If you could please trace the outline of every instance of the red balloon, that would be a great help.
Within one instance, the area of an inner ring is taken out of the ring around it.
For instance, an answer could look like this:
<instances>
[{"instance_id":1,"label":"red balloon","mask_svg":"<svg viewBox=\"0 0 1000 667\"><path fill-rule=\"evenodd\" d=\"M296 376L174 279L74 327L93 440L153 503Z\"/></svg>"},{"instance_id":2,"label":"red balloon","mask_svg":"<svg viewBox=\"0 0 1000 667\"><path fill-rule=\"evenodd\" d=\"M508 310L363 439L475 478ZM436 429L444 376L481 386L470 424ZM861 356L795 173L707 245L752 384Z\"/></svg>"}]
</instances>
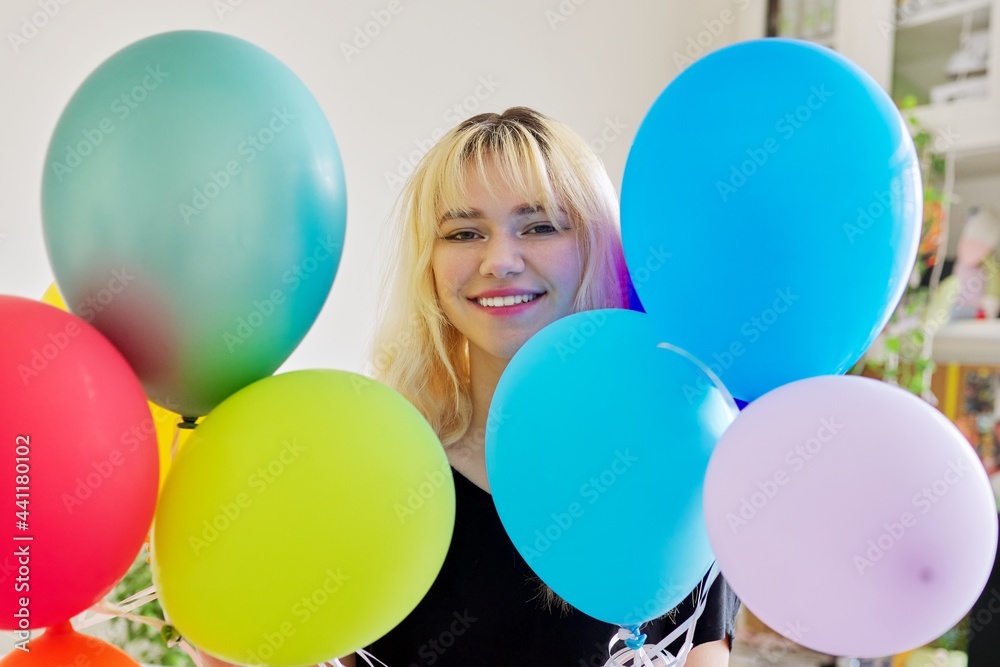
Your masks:
<instances>
[{"instance_id":1,"label":"red balloon","mask_svg":"<svg viewBox=\"0 0 1000 667\"><path fill-rule=\"evenodd\" d=\"M94 328L80 318L49 305L23 298L0 295L0 456L0 618L0 630L17 630L58 626L103 598L127 571L140 550L152 522L158 487L158 451L154 425L141 384L120 352Z\"/></svg>"},{"instance_id":2,"label":"red balloon","mask_svg":"<svg viewBox=\"0 0 1000 667\"><path fill-rule=\"evenodd\" d=\"M14 649L0 661L0 667L75 667L79 666L96 667L141 667L138 663L122 650L95 637L76 633L68 623L47 630L44 634L27 642L25 651Z\"/></svg>"}]
</instances>

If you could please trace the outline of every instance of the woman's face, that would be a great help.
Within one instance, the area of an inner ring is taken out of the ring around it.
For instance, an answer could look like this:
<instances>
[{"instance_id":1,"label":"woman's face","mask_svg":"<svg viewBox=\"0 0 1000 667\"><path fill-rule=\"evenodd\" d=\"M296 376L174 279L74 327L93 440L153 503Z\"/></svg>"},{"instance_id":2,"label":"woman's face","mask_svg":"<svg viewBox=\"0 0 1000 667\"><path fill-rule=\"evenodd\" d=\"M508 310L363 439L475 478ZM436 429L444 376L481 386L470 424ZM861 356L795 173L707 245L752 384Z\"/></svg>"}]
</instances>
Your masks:
<instances>
[{"instance_id":1,"label":"woman's face","mask_svg":"<svg viewBox=\"0 0 1000 667\"><path fill-rule=\"evenodd\" d=\"M431 260L437 294L444 313L455 327L469 339L471 355L475 348L500 359L510 359L526 340L546 325L569 314L582 279L582 269L577 230L563 214L556 218L540 208L539 204L508 188L492 166L487 173L494 191L492 197L474 170L469 172L468 199L460 209L447 212L441 221Z\"/></svg>"}]
</instances>

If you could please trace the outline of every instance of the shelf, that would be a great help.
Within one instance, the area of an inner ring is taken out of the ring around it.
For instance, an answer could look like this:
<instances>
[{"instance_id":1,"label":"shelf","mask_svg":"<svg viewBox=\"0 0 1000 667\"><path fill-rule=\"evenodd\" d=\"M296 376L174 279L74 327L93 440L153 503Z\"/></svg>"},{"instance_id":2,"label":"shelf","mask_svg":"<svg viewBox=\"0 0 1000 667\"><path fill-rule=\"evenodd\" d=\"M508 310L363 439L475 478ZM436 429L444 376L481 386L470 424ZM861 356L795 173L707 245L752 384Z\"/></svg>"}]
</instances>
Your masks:
<instances>
[{"instance_id":1,"label":"shelf","mask_svg":"<svg viewBox=\"0 0 1000 667\"><path fill-rule=\"evenodd\" d=\"M955 172L956 179L978 178L1000 176L1000 144L979 150L956 153Z\"/></svg>"},{"instance_id":2,"label":"shelf","mask_svg":"<svg viewBox=\"0 0 1000 667\"><path fill-rule=\"evenodd\" d=\"M973 32L991 29L992 0L965 0L932 7L913 15L899 25L895 34L894 54L893 96L898 100L909 94L915 95L922 104L930 101L930 89L955 81L944 72L952 55L962 48L962 35L967 27ZM981 77L982 73L972 73L969 78ZM988 89L992 76L987 75L986 84ZM986 99L985 95L965 99Z\"/></svg>"},{"instance_id":3,"label":"shelf","mask_svg":"<svg viewBox=\"0 0 1000 667\"><path fill-rule=\"evenodd\" d=\"M912 13L904 16L897 21L896 27L897 35L912 29L936 23L956 22L960 23L962 18L966 13L983 10L988 10L992 0L953 0L949 2L943 2ZM911 6L918 3L911 0Z\"/></svg>"},{"instance_id":4,"label":"shelf","mask_svg":"<svg viewBox=\"0 0 1000 667\"><path fill-rule=\"evenodd\" d=\"M1000 123L997 123L997 110L992 95L988 98L964 99L944 104L919 106L903 114L915 116L925 128L933 130L940 138L939 152L953 150L959 153L970 153L988 150L1000 145Z\"/></svg>"},{"instance_id":5,"label":"shelf","mask_svg":"<svg viewBox=\"0 0 1000 667\"><path fill-rule=\"evenodd\" d=\"M932 359L939 364L1000 365L1000 318L991 320L964 320L951 322L940 329L934 337L932 355Z\"/></svg>"}]
</instances>

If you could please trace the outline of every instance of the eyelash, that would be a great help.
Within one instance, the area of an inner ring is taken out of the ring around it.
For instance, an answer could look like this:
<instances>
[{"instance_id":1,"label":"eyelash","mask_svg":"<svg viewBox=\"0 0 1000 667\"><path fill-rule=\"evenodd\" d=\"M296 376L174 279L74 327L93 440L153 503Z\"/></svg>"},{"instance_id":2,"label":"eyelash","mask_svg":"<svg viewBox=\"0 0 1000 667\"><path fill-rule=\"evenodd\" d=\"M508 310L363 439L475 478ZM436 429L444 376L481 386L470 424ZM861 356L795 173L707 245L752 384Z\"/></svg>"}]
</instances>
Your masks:
<instances>
[{"instance_id":1,"label":"eyelash","mask_svg":"<svg viewBox=\"0 0 1000 667\"><path fill-rule=\"evenodd\" d=\"M465 234L479 234L471 230L460 230L442 238L446 240L460 242L465 242L477 240L473 238L456 238L460 235ZM531 226L527 231L529 232L536 230L540 227L549 227L552 231L540 232L532 235L548 235L557 233L556 226L549 222L545 222L543 223L537 223Z\"/></svg>"}]
</instances>

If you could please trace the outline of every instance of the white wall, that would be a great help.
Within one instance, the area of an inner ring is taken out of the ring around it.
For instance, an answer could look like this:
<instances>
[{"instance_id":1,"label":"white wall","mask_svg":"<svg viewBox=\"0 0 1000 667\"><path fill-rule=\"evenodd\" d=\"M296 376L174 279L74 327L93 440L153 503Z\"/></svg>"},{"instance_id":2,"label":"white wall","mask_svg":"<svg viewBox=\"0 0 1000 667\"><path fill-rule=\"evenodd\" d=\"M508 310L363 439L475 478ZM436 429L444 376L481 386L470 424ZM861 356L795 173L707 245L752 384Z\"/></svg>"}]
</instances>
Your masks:
<instances>
[{"instance_id":1,"label":"white wall","mask_svg":"<svg viewBox=\"0 0 1000 667\"><path fill-rule=\"evenodd\" d=\"M2 214L0 218L0 293L38 298L53 280L43 243L39 201L43 154L63 106L83 79L112 53L145 36L176 29L208 29L240 36L275 54L305 81L325 109L342 151L348 186L349 218L344 254L333 290L317 322L283 369L318 367L363 370L365 346L371 332L373 298L380 264L376 241L398 187L388 187L386 178L437 129L448 129L457 103L460 117L526 104L566 122L600 149L613 180L619 186L628 149L642 117L659 92L678 73L677 57L716 49L739 36L760 34L756 23L763 20L760 0L508 0L504 2L470 2L466 0L396 0L402 9L371 43L348 62L340 47L391 0L344 2L312 0L5 0L0 7L0 77L3 99L0 109ZM481 101L473 96L481 79L492 79L497 88ZM15 46L12 33L28 40Z\"/></svg>"},{"instance_id":2,"label":"white wall","mask_svg":"<svg viewBox=\"0 0 1000 667\"><path fill-rule=\"evenodd\" d=\"M316 324L283 368L325 367L363 370L365 345L370 333L374 292L380 264L376 240L397 190L386 185L386 173L395 172L420 141L451 125L445 116L458 103L461 117L514 105L530 105L569 124L599 148L615 183L620 184L629 145L647 108L677 72L674 56L716 49L740 35L756 36L761 0L669 0L509 0L489 3L464 0L400 0L402 9L362 53L348 62L339 48L378 10L388 7L389 0L341 2L310 0L6 0L0 6L0 91L0 143L3 159L0 163L0 293L38 298L53 280L44 247L40 214L40 190L44 151L63 106L83 79L112 53L145 36L176 29L208 29L236 35L265 48L289 65L309 86L326 111L341 148L347 177L349 208L347 243L333 290ZM485 100L470 99L483 77L500 84ZM606 144L601 133L618 123L623 129ZM9 633L0 635L0 653L11 648ZM28 39L15 49L11 34ZM34 33L28 28L33 19L44 26ZM49 5L51 19L41 12Z\"/></svg>"}]
</instances>

